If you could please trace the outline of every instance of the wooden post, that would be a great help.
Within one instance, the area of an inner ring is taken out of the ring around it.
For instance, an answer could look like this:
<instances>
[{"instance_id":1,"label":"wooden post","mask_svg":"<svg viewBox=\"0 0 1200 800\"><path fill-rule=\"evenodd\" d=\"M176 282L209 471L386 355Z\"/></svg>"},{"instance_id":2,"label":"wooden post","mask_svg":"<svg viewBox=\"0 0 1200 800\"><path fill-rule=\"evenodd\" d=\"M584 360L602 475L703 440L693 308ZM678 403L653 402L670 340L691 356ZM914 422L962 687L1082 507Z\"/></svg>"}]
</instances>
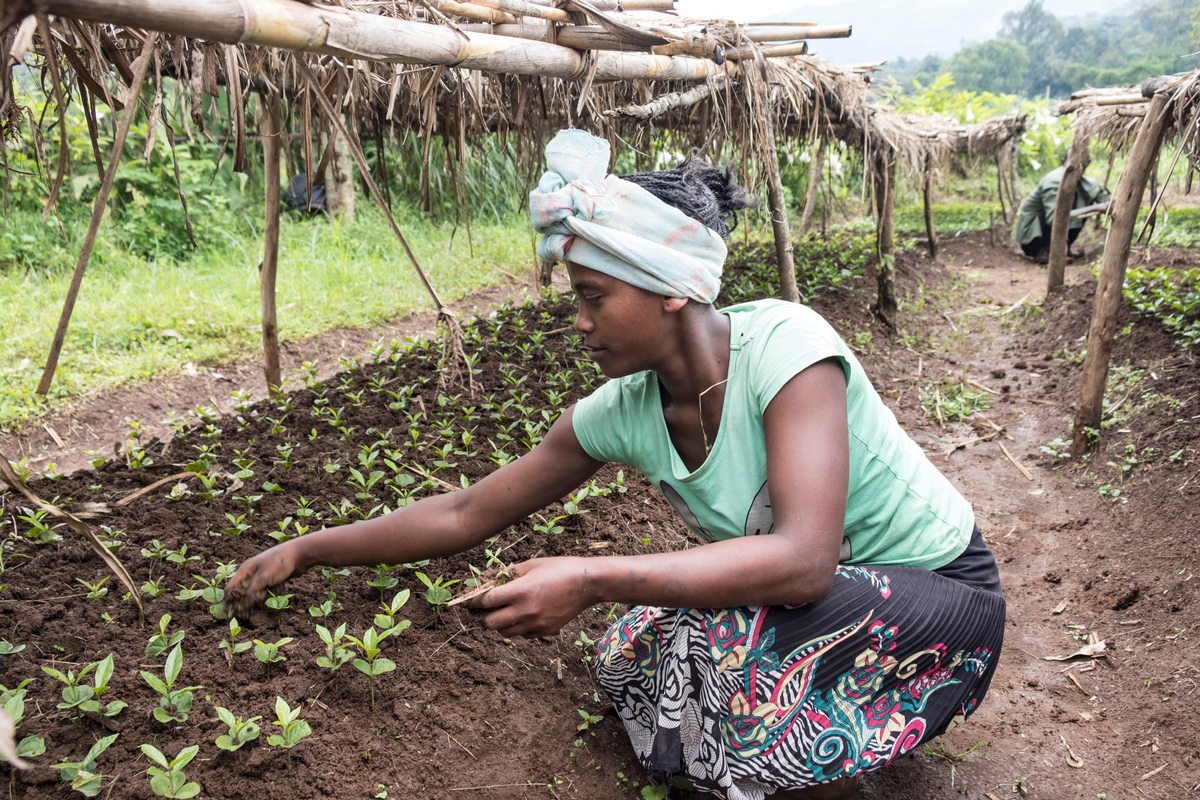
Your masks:
<instances>
[{"instance_id":1,"label":"wooden post","mask_svg":"<svg viewBox=\"0 0 1200 800\"><path fill-rule=\"evenodd\" d=\"M158 36L156 32L151 32L146 38L140 55L134 66L134 71L125 99L124 114L114 137L112 154L98 193L95 199L91 221L72 278L44 370L36 392L44 396L49 392L74 306L104 213L130 128L139 108L138 100Z\"/></svg>"},{"instance_id":2,"label":"wooden post","mask_svg":"<svg viewBox=\"0 0 1200 800\"><path fill-rule=\"evenodd\" d=\"M1112 343L1115 336L1123 283L1137 214L1150 171L1162 142L1169 119L1167 95L1159 93L1154 95L1150 108L1141 125L1113 200L1112 219L1106 241L1089 330L1080 397L1074 422L1072 453L1078 455L1087 450L1098 436L1102 419L1102 406Z\"/></svg>"},{"instance_id":3,"label":"wooden post","mask_svg":"<svg viewBox=\"0 0 1200 800\"><path fill-rule=\"evenodd\" d=\"M1019 168L1020 136L1013 136L1008 162L1010 171L1008 184L1009 194L1009 207L1013 209L1015 216L1018 212L1018 206L1020 199L1020 195L1018 191Z\"/></svg>"},{"instance_id":4,"label":"wooden post","mask_svg":"<svg viewBox=\"0 0 1200 800\"><path fill-rule=\"evenodd\" d=\"M326 192L329 214L334 217L340 217L343 221L350 222L355 219L355 190L353 160L348 141L331 131L330 137L333 150L333 156L329 166L326 183Z\"/></svg>"},{"instance_id":5,"label":"wooden post","mask_svg":"<svg viewBox=\"0 0 1200 800\"><path fill-rule=\"evenodd\" d=\"M762 116L763 142L763 158L778 267L781 299L791 302L801 302L796 279L794 257L783 187L780 176L772 115L768 113Z\"/></svg>"},{"instance_id":6,"label":"wooden post","mask_svg":"<svg viewBox=\"0 0 1200 800\"><path fill-rule=\"evenodd\" d=\"M877 236L878 273L877 277L878 295L873 311L890 329L895 329L898 309L894 284L894 269L895 251L894 234L895 174L896 170L895 153L882 147L875 153L875 197L877 224L876 230Z\"/></svg>"},{"instance_id":7,"label":"wooden post","mask_svg":"<svg viewBox=\"0 0 1200 800\"><path fill-rule=\"evenodd\" d=\"M1088 137L1077 133L1069 149L1062 177L1057 192L1054 211L1050 225L1051 233L1048 268L1048 292L1061 287L1064 281L1066 259L1069 247L1070 213L1074 205L1076 191L1083 173L1090 162L1089 141Z\"/></svg>"},{"instance_id":8,"label":"wooden post","mask_svg":"<svg viewBox=\"0 0 1200 800\"><path fill-rule=\"evenodd\" d=\"M1001 215L1003 220L1006 225L1008 224L1008 214L1006 202L1006 193L1003 166L1003 160L999 152L996 157L998 192L998 197L1000 204Z\"/></svg>"},{"instance_id":9,"label":"wooden post","mask_svg":"<svg viewBox=\"0 0 1200 800\"><path fill-rule=\"evenodd\" d=\"M927 235L930 259L936 259L938 246L933 222L932 209L932 175L933 171L932 158L927 153L925 161L923 180L924 217Z\"/></svg>"},{"instance_id":10,"label":"wooden post","mask_svg":"<svg viewBox=\"0 0 1200 800\"><path fill-rule=\"evenodd\" d=\"M282 135L281 110L278 98L264 94L259 97L260 127L263 142L264 168L265 218L263 259L260 268L260 297L264 359L264 373L269 393L282 387L276 306L276 281L280 224L280 148Z\"/></svg>"},{"instance_id":11,"label":"wooden post","mask_svg":"<svg viewBox=\"0 0 1200 800\"><path fill-rule=\"evenodd\" d=\"M799 229L801 233L807 233L810 227L812 216L815 206L816 196L820 183L820 173L825 160L827 141L824 137L819 140L816 154L810 161L806 185L805 199Z\"/></svg>"}]
</instances>

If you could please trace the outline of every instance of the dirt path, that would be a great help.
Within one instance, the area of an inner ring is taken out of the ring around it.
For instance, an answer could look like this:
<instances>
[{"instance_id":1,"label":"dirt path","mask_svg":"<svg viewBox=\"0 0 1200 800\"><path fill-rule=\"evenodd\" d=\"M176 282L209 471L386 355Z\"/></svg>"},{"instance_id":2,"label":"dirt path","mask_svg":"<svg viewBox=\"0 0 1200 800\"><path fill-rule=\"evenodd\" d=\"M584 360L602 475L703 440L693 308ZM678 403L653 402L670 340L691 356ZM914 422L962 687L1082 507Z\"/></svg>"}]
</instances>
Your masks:
<instances>
[{"instance_id":1,"label":"dirt path","mask_svg":"<svg viewBox=\"0 0 1200 800\"><path fill-rule=\"evenodd\" d=\"M1174 740L1164 725L1173 715L1163 693L1146 691L1155 672L1139 673L1127 663L1138 650L1153 654L1165 642L1148 634L1155 627L1144 606L1129 611L1140 595L1120 581L1144 568L1133 560L1130 529L1152 521L1098 493L1099 472L1051 468L1040 447L1060 437L1069 438L1071 405L1078 391L1064 371L1079 370L1061 359L1061 349L1082 351L1075 338L1090 314L1091 281L1086 267L1068 269L1069 290L1046 301L1045 270L1009 252L968 241L950 243L941 261L966 283L953 311L948 309L921 355L900 351L891 354L899 413L934 460L975 505L978 521L1001 562L1009 620L1001 663L989 699L969 722L868 783L865 797L908 797L1173 798L1196 795L1198 772L1194 739ZM972 416L979 424L939 429L922 420L915 386L927 386L936 375L990 389L991 410ZM1107 642L1107 657L1051 661L1046 657L1070 655L1089 643L1089 637ZM1052 330L1047 317L1061 316L1064 303L1080 321L1069 334ZM1169 673L1188 656L1179 652L1146 669ZM1095 589L1112 578L1120 585L1098 598Z\"/></svg>"}]
</instances>

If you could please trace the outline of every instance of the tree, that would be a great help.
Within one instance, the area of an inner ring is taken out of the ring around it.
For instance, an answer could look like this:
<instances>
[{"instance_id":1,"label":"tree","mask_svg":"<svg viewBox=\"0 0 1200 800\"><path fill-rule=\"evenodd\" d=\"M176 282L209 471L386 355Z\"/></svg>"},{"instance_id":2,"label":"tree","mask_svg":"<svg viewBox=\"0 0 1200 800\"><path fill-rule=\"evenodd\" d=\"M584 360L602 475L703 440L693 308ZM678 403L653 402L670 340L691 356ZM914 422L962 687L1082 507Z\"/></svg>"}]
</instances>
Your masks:
<instances>
[{"instance_id":1,"label":"tree","mask_svg":"<svg viewBox=\"0 0 1200 800\"><path fill-rule=\"evenodd\" d=\"M965 47L952 56L945 65L946 71L953 75L955 82L960 88L1006 94L1017 94L1023 89L1030 61L1026 46L1009 39L992 39L979 44Z\"/></svg>"},{"instance_id":2,"label":"tree","mask_svg":"<svg viewBox=\"0 0 1200 800\"><path fill-rule=\"evenodd\" d=\"M1056 66L1065 42L1065 32L1062 24L1057 17L1043 8L1043 0L1031 0L1019 11L1005 13L999 37L1009 39L1025 46L1030 61L1024 87L1025 93L1031 95L1040 93L1048 87L1053 91L1058 79Z\"/></svg>"}]
</instances>

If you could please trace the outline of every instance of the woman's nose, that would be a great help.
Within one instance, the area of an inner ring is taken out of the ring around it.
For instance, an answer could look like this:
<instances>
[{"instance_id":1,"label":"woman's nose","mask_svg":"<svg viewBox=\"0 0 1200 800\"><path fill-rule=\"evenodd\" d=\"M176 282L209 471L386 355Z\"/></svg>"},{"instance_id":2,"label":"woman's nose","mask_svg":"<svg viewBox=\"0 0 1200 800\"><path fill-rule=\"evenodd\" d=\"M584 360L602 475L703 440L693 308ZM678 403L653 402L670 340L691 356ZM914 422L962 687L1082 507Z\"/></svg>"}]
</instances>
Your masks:
<instances>
[{"instance_id":1,"label":"woman's nose","mask_svg":"<svg viewBox=\"0 0 1200 800\"><path fill-rule=\"evenodd\" d=\"M592 322L581 305L577 312L574 323L574 329L581 334L588 334L593 328Z\"/></svg>"}]
</instances>

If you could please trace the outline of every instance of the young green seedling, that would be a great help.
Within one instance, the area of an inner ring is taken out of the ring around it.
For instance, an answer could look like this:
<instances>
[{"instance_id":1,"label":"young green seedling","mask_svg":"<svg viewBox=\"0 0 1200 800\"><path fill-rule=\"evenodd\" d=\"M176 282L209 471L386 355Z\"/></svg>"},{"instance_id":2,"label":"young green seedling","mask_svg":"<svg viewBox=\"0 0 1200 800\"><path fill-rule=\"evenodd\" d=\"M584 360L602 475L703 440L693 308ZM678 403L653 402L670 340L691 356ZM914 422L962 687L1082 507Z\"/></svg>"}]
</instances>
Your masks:
<instances>
[{"instance_id":1,"label":"young green seedling","mask_svg":"<svg viewBox=\"0 0 1200 800\"><path fill-rule=\"evenodd\" d=\"M186 602L199 599L209 604L209 613L215 618L220 619L225 617L224 594L224 584L229 575L221 575L222 570L218 570L217 576L212 579L208 579L193 572L192 577L198 581L201 588L194 585L190 587L180 586L179 600Z\"/></svg>"},{"instance_id":2,"label":"young green seedling","mask_svg":"<svg viewBox=\"0 0 1200 800\"><path fill-rule=\"evenodd\" d=\"M172 616L164 613L160 618L158 625L158 631L150 637L144 654L151 656L158 656L175 646L180 644L185 636L185 632L181 630L168 634L168 627Z\"/></svg>"},{"instance_id":3,"label":"young green seedling","mask_svg":"<svg viewBox=\"0 0 1200 800\"><path fill-rule=\"evenodd\" d=\"M201 790L200 785L194 782L188 782L183 770L195 757L199 751L199 745L191 745L183 748L175 758L168 760L160 750L149 744L141 744L139 750L158 765L147 768L147 774L151 775L150 782L151 789L157 796L185 800L196 796Z\"/></svg>"},{"instance_id":4,"label":"young green seedling","mask_svg":"<svg viewBox=\"0 0 1200 800\"><path fill-rule=\"evenodd\" d=\"M93 745L81 761L64 761L56 764L51 768L58 769L62 780L69 783L72 789L89 798L97 796L102 788L102 780L105 776L99 772L95 762L98 757L104 753L120 735L115 733L100 739Z\"/></svg>"},{"instance_id":5,"label":"young green seedling","mask_svg":"<svg viewBox=\"0 0 1200 800\"><path fill-rule=\"evenodd\" d=\"M290 607L290 600L295 595L287 594L276 595L268 590L268 597L264 602L270 609L278 611L285 610Z\"/></svg>"},{"instance_id":6,"label":"young green seedling","mask_svg":"<svg viewBox=\"0 0 1200 800\"><path fill-rule=\"evenodd\" d=\"M246 744L258 738L260 734L260 728L256 723L262 716L254 716L244 720L223 707L216 706L215 710L219 718L228 728L228 732L217 737L215 743L220 749L228 751L236 751Z\"/></svg>"},{"instance_id":7,"label":"young green seedling","mask_svg":"<svg viewBox=\"0 0 1200 800\"><path fill-rule=\"evenodd\" d=\"M236 618L231 618L228 625L229 633L229 637L221 641L217 647L225 651L225 657L231 669L233 668L233 664L234 656L248 650L253 646L253 642L238 642L237 638L240 634L242 630L240 624Z\"/></svg>"},{"instance_id":8,"label":"young green seedling","mask_svg":"<svg viewBox=\"0 0 1200 800\"><path fill-rule=\"evenodd\" d=\"M409 599L411 590L405 589L397 593L390 602L381 603L382 612L374 615L374 624L380 628L386 635L399 634L410 626L410 620L397 620L396 616Z\"/></svg>"},{"instance_id":9,"label":"young green seedling","mask_svg":"<svg viewBox=\"0 0 1200 800\"><path fill-rule=\"evenodd\" d=\"M303 705L292 709L283 698L277 696L275 706L276 718L273 724L281 729L280 733L270 735L267 740L269 745L282 748L288 750L288 764L290 770L291 764L290 749L312 733L311 727L307 721L299 717Z\"/></svg>"},{"instance_id":10,"label":"young green seedling","mask_svg":"<svg viewBox=\"0 0 1200 800\"><path fill-rule=\"evenodd\" d=\"M442 576L438 576L434 579L430 579L425 573L416 570L415 575L420 582L425 585L426 589L423 595L429 604L438 610L452 599L452 593L449 588L461 581L457 580L447 580Z\"/></svg>"},{"instance_id":11,"label":"young green seedling","mask_svg":"<svg viewBox=\"0 0 1200 800\"><path fill-rule=\"evenodd\" d=\"M141 677L160 695L159 704L153 711L155 718L161 723L166 724L173 721L181 723L186 721L194 700L193 691L204 688L200 686L175 687L183 662L181 644L176 644L165 660L163 679L145 670L140 671Z\"/></svg>"},{"instance_id":12,"label":"young green seedling","mask_svg":"<svg viewBox=\"0 0 1200 800\"><path fill-rule=\"evenodd\" d=\"M381 649L380 644L390 635L390 631L379 634L374 627L369 627L364 633L362 639L348 635L348 640L358 647L363 657L354 659L353 664L356 669L369 678L371 707L374 708L374 682L376 677L395 670L396 666L395 662L380 656Z\"/></svg>"},{"instance_id":13,"label":"young green seedling","mask_svg":"<svg viewBox=\"0 0 1200 800\"><path fill-rule=\"evenodd\" d=\"M381 564L370 568L373 576L367 583L368 586L377 590L382 598L384 592L393 588L399 584L399 579L389 573L397 568L393 565Z\"/></svg>"},{"instance_id":14,"label":"young green seedling","mask_svg":"<svg viewBox=\"0 0 1200 800\"><path fill-rule=\"evenodd\" d=\"M107 595L108 589L105 585L109 579L108 575L93 583L89 582L82 578L76 578L76 581L88 589L87 599L91 600L100 599Z\"/></svg>"},{"instance_id":15,"label":"young green seedling","mask_svg":"<svg viewBox=\"0 0 1200 800\"><path fill-rule=\"evenodd\" d=\"M324 656L319 656L316 660L317 665L335 672L343 665L355 657L351 649L354 645L345 639L346 624L342 623L332 633L322 625L316 624L315 629L325 646L326 652Z\"/></svg>"},{"instance_id":16,"label":"young green seedling","mask_svg":"<svg viewBox=\"0 0 1200 800\"><path fill-rule=\"evenodd\" d=\"M257 639L253 640L255 657L263 664L269 677L270 664L282 662L287 660L286 656L281 652L281 648L293 641L293 637L283 637L274 643Z\"/></svg>"},{"instance_id":17,"label":"young green seedling","mask_svg":"<svg viewBox=\"0 0 1200 800\"><path fill-rule=\"evenodd\" d=\"M4 686L0 685L0 706L7 714L12 723L14 731L19 727L24 715L24 708L28 685L34 679L27 679L11 690ZM42 755L45 751L45 741L40 737L31 735L15 740L15 755L20 759L28 759Z\"/></svg>"},{"instance_id":18,"label":"young green seedling","mask_svg":"<svg viewBox=\"0 0 1200 800\"><path fill-rule=\"evenodd\" d=\"M42 666L42 671L66 685L62 692L63 701L56 706L60 709L78 711L80 715L86 715L97 719L102 717L109 718L114 717L127 707L127 702L116 700L103 705L99 699L108 689L108 682L112 675L114 668L113 658L111 653L102 660L90 663L81 670L77 677L72 670L65 674L58 670L48 666ZM93 671L93 685L89 685L83 680Z\"/></svg>"}]
</instances>

